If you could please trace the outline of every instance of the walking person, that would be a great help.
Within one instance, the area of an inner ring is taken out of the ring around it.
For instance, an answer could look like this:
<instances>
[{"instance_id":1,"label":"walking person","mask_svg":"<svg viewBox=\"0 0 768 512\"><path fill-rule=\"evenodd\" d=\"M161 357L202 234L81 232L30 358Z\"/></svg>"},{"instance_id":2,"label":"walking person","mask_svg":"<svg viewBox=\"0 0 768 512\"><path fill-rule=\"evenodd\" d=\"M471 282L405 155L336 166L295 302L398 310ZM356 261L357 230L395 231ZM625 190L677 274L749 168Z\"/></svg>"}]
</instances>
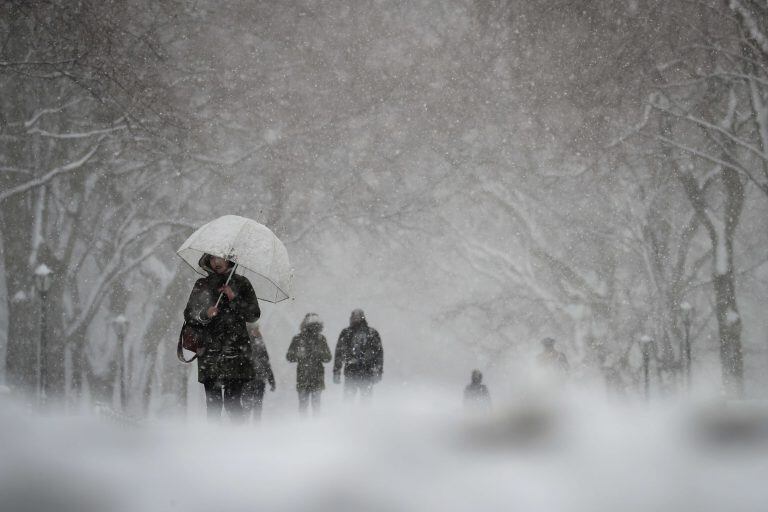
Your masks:
<instances>
[{"instance_id":1,"label":"walking person","mask_svg":"<svg viewBox=\"0 0 768 512\"><path fill-rule=\"evenodd\" d=\"M474 369L471 374L471 382L465 387L464 394L464 403L465 407L481 410L490 410L491 404L490 394L486 385L482 383L483 375L480 370Z\"/></svg>"},{"instance_id":2,"label":"walking person","mask_svg":"<svg viewBox=\"0 0 768 512\"><path fill-rule=\"evenodd\" d=\"M383 371L383 350L381 340L378 332L368 325L363 309L354 309L351 314L349 326L341 331L335 350L335 355L333 373L334 383L340 383L342 371L344 375L344 392L346 400L352 400L358 393L363 400L371 397L373 385L381 380Z\"/></svg>"},{"instance_id":3,"label":"walking person","mask_svg":"<svg viewBox=\"0 0 768 512\"><path fill-rule=\"evenodd\" d=\"M556 341L550 337L546 337L541 341L542 347L542 352L537 355L537 363L540 368L553 374L560 377L566 376L570 372L570 367L566 355L554 348Z\"/></svg>"},{"instance_id":4,"label":"walking person","mask_svg":"<svg viewBox=\"0 0 768 512\"><path fill-rule=\"evenodd\" d=\"M252 346L252 357L254 368L254 379L246 384L246 390L244 391L243 404L246 410L246 416L252 411L254 421L259 421L261 417L263 405L263 401L266 385L268 383L272 392L274 392L276 388L275 378L270 364L268 352L259 328L258 324L251 324L248 329Z\"/></svg>"},{"instance_id":5,"label":"walking person","mask_svg":"<svg viewBox=\"0 0 768 512\"><path fill-rule=\"evenodd\" d=\"M198 355L198 380L205 388L207 415L209 419L218 420L224 408L233 422L241 422L245 416L241 400L244 385L254 379L254 368L252 362L252 346L245 322L255 322L260 317L260 309L252 285L246 277L234 273L234 262L208 254L204 254L197 263L209 275L196 281L183 314L187 323L203 329L206 335L205 347Z\"/></svg>"},{"instance_id":6,"label":"walking person","mask_svg":"<svg viewBox=\"0 0 768 512\"><path fill-rule=\"evenodd\" d=\"M320 411L321 401L321 393L325 389L323 364L332 361L332 356L325 337L322 333L323 324L319 316L313 313L308 313L300 324L300 333L293 338L286 355L288 362L297 363L296 380L296 388L298 393L299 411L302 415L306 415L311 401L313 413L317 415Z\"/></svg>"}]
</instances>

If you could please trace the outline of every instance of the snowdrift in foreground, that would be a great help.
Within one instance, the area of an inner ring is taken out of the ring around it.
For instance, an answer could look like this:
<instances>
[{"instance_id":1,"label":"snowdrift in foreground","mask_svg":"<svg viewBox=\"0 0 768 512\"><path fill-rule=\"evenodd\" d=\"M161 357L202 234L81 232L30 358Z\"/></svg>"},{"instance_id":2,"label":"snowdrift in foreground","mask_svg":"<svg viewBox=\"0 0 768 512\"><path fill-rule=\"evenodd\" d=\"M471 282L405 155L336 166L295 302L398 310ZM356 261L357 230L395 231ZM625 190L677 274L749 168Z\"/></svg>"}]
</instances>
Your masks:
<instances>
[{"instance_id":1,"label":"snowdrift in foreground","mask_svg":"<svg viewBox=\"0 0 768 512\"><path fill-rule=\"evenodd\" d=\"M8 403L0 404L0 509L11 511L275 511L394 511L417 510L463 511L488 510L543 511L763 511L768 503L768 408L763 404L738 404L703 408L661 407L613 408L580 400L569 405L535 404L512 406L485 416L466 416L439 396L417 401L380 396L368 408L325 410L325 416L302 421L297 418L272 419L254 427L213 426L194 422L160 423L128 427L111 423L102 418L34 416Z\"/></svg>"}]
</instances>

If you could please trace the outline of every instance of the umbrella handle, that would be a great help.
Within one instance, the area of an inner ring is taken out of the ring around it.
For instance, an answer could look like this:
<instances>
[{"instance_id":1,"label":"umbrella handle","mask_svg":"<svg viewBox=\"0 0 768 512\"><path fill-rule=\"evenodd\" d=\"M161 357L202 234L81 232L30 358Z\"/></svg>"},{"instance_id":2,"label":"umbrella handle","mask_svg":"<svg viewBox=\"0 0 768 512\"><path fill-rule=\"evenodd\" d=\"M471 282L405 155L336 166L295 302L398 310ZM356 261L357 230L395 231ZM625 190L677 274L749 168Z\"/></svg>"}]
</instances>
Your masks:
<instances>
[{"instance_id":1,"label":"umbrella handle","mask_svg":"<svg viewBox=\"0 0 768 512\"><path fill-rule=\"evenodd\" d=\"M229 283L238 265L236 262L231 271L224 286L227 286ZM225 293L221 292L214 307L218 308L220 302L224 294Z\"/></svg>"}]
</instances>

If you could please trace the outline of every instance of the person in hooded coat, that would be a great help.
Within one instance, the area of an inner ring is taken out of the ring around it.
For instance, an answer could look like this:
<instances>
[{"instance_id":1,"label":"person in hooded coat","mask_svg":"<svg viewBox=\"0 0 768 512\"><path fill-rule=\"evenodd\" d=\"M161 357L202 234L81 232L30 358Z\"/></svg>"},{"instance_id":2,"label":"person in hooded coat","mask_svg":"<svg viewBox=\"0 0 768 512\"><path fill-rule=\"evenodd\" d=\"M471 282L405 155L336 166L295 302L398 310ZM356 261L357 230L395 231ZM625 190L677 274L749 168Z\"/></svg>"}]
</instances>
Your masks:
<instances>
[{"instance_id":1,"label":"person in hooded coat","mask_svg":"<svg viewBox=\"0 0 768 512\"><path fill-rule=\"evenodd\" d=\"M556 341L550 337L546 337L541 342L543 349L541 353L537 355L537 364L544 370L558 376L564 376L569 373L570 367L567 358L565 354L555 349L555 345Z\"/></svg>"},{"instance_id":2,"label":"person in hooded coat","mask_svg":"<svg viewBox=\"0 0 768 512\"><path fill-rule=\"evenodd\" d=\"M480 370L474 369L471 374L471 382L465 387L464 394L464 403L466 407L488 410L491 406L491 401L489 392L487 386L482 383L483 375Z\"/></svg>"},{"instance_id":3,"label":"person in hooded coat","mask_svg":"<svg viewBox=\"0 0 768 512\"><path fill-rule=\"evenodd\" d=\"M223 407L233 421L242 421L245 415L242 403L243 386L254 379L254 367L252 361L252 345L245 323L257 321L261 312L251 283L243 276L234 273L226 284L234 263L225 259L206 254L200 258L199 264L209 275L196 281L184 312L185 322L204 327L206 334L205 346L198 356L198 380L205 388L208 419L219 419ZM221 294L219 305L215 305Z\"/></svg>"},{"instance_id":4,"label":"person in hooded coat","mask_svg":"<svg viewBox=\"0 0 768 512\"><path fill-rule=\"evenodd\" d=\"M286 355L288 362L297 363L296 382L296 387L298 394L299 410L302 415L306 414L310 401L312 405L313 413L318 414L320 410L321 393L325 388L323 363L331 362L332 358L325 336L321 334L323 324L318 315L313 313L308 313L300 324L300 333L293 338Z\"/></svg>"},{"instance_id":5,"label":"person in hooded coat","mask_svg":"<svg viewBox=\"0 0 768 512\"><path fill-rule=\"evenodd\" d=\"M368 325L363 309L354 309L350 317L350 325L341 331L335 350L334 369L334 382L339 384L342 371L344 375L344 391L346 400L353 399L359 391L361 398L369 398L372 392L373 385L381 380L383 371L383 350L380 336L376 330Z\"/></svg>"}]
</instances>

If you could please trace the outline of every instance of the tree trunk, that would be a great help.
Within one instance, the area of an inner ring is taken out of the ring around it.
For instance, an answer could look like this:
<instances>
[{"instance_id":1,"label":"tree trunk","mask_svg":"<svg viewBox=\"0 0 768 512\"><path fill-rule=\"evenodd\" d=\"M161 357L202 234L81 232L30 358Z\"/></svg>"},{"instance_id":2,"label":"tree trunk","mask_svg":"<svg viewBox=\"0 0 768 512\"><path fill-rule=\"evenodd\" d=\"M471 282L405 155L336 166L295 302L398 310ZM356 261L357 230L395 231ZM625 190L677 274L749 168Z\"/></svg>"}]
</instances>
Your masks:
<instances>
[{"instance_id":1,"label":"tree trunk","mask_svg":"<svg viewBox=\"0 0 768 512\"><path fill-rule=\"evenodd\" d=\"M733 273L723 275L714 275L714 285L716 297L716 308L720 348L720 354L723 382L727 395L731 397L741 397L744 391L743 382L743 358L741 338L741 321L739 317L735 296L735 287Z\"/></svg>"},{"instance_id":2,"label":"tree trunk","mask_svg":"<svg viewBox=\"0 0 768 512\"><path fill-rule=\"evenodd\" d=\"M176 358L176 344L183 320L183 310L196 276L186 266L179 269L166 287L159 291L153 303L157 305L147 326L142 342L143 351L147 356L146 360L152 365L143 386L144 412L149 412L147 408L150 401L150 392L157 374L164 376L158 386L154 386L155 391L162 395L173 395L185 405L187 366L179 362ZM158 344L164 344L165 350L158 352ZM159 353L165 356L161 359L157 357Z\"/></svg>"},{"instance_id":3,"label":"tree trunk","mask_svg":"<svg viewBox=\"0 0 768 512\"><path fill-rule=\"evenodd\" d=\"M0 204L0 217L3 222L0 234L3 238L4 258L4 268L6 275L9 325L6 358L6 373L9 385L20 392L34 392L36 380L36 351L39 333L37 326L38 307L35 296L32 274L28 264L29 244L29 237L26 231L31 223L27 201L21 197L11 197Z\"/></svg>"},{"instance_id":4,"label":"tree trunk","mask_svg":"<svg viewBox=\"0 0 768 512\"><path fill-rule=\"evenodd\" d=\"M732 168L724 168L721 174L726 194L723 240L712 240L716 248L714 282L723 382L727 395L731 397L742 397L744 392L743 371L743 355L741 337L742 325L736 299L736 289L734 268L733 245L735 234L743 207L744 199L744 189L738 172Z\"/></svg>"}]
</instances>

